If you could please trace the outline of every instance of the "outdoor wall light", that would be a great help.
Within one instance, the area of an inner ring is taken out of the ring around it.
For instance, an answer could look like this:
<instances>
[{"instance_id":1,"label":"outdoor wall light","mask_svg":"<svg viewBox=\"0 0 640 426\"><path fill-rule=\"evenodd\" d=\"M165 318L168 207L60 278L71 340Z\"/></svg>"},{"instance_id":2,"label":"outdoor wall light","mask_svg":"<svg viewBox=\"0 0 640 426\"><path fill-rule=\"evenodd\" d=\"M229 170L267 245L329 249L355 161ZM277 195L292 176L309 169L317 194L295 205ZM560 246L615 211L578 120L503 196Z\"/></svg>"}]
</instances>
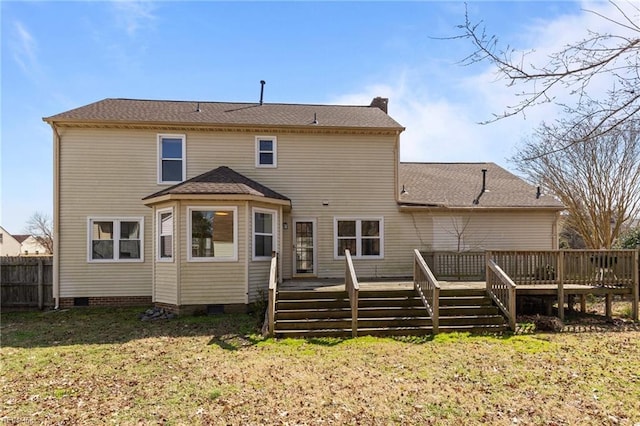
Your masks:
<instances>
[{"instance_id":1,"label":"outdoor wall light","mask_svg":"<svg viewBox=\"0 0 640 426\"><path fill-rule=\"evenodd\" d=\"M288 229L288 224L287 222L283 222L283 229L286 230Z\"/></svg>"}]
</instances>

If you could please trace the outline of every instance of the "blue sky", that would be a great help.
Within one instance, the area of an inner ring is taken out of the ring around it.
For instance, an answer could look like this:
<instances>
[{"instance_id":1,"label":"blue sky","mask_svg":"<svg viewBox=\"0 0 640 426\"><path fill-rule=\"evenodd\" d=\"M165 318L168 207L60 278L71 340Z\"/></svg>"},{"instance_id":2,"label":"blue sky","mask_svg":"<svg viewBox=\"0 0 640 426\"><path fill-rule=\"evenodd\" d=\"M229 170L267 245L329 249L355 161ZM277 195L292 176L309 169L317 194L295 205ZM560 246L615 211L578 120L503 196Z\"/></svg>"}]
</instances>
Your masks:
<instances>
[{"instance_id":1,"label":"blue sky","mask_svg":"<svg viewBox=\"0 0 640 426\"><path fill-rule=\"evenodd\" d=\"M265 102L367 104L375 96L390 97L389 114L408 129L402 136L401 160L406 161L492 161L509 168L508 159L520 141L541 121L557 114L553 107L541 108L524 117L516 117L486 126L476 124L514 102L514 94L484 65L465 67L458 64L472 49L466 41L437 39L457 34L456 25L464 21L464 4L459 2L176 2L25 2L1 1L1 198L0 223L11 233L21 233L29 216L36 211L52 213L52 139L50 127L41 121L46 117L108 97L216 101L258 101L261 79L266 80ZM490 32L516 47L535 49L539 56L581 36L594 24L594 16L583 11L584 7L606 11L608 3L552 2L471 2L467 5L472 21L484 20Z\"/></svg>"}]
</instances>

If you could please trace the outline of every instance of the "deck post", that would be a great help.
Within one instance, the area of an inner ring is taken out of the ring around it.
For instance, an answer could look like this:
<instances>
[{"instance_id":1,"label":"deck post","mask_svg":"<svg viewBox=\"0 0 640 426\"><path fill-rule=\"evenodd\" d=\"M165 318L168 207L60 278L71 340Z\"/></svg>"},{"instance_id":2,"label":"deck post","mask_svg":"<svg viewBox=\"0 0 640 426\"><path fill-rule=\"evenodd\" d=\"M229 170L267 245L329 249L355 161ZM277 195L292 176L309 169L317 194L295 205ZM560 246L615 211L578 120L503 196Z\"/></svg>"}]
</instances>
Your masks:
<instances>
[{"instance_id":1,"label":"deck post","mask_svg":"<svg viewBox=\"0 0 640 426\"><path fill-rule=\"evenodd\" d=\"M558 290L557 289L558 296L558 316L562 322L564 319L564 251L559 251L557 261L557 270Z\"/></svg>"},{"instance_id":2,"label":"deck post","mask_svg":"<svg viewBox=\"0 0 640 426\"><path fill-rule=\"evenodd\" d=\"M608 319L612 317L612 294L608 292L605 296L605 315Z\"/></svg>"},{"instance_id":3,"label":"deck post","mask_svg":"<svg viewBox=\"0 0 640 426\"><path fill-rule=\"evenodd\" d=\"M585 294L581 294L580 297L580 309L581 313L586 313L586 296Z\"/></svg>"}]
</instances>

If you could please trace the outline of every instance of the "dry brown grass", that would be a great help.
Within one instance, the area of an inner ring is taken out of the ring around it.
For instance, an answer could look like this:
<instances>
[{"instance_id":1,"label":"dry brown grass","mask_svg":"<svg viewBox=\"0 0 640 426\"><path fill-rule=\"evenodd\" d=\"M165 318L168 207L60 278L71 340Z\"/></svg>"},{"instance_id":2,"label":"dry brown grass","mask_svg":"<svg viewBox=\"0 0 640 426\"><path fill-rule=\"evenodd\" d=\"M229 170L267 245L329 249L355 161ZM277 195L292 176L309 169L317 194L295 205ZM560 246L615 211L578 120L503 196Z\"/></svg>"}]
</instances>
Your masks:
<instances>
[{"instance_id":1,"label":"dry brown grass","mask_svg":"<svg viewBox=\"0 0 640 426\"><path fill-rule=\"evenodd\" d=\"M252 333L256 321L247 316L183 318L153 323L138 322L135 310L82 310L44 314L2 314L2 377L0 381L0 421L9 424L135 424L324 425L351 424L375 425L482 424L511 425L598 425L607 424L638 425L640 421L640 332L634 331L543 334L496 336L440 335L434 338L383 339L366 337L355 339L265 340Z\"/></svg>"}]
</instances>

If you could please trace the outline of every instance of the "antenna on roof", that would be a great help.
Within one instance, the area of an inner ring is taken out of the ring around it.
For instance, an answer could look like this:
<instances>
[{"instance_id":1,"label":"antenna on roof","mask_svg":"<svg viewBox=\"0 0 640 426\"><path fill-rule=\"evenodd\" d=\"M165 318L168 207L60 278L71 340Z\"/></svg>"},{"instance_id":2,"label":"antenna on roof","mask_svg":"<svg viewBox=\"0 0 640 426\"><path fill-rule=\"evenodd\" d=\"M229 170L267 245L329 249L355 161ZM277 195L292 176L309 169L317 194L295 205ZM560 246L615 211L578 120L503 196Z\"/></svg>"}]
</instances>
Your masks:
<instances>
[{"instance_id":1,"label":"antenna on roof","mask_svg":"<svg viewBox=\"0 0 640 426\"><path fill-rule=\"evenodd\" d=\"M201 112L200 108L200 104L199 102L197 103L196 112Z\"/></svg>"},{"instance_id":2,"label":"antenna on roof","mask_svg":"<svg viewBox=\"0 0 640 426\"><path fill-rule=\"evenodd\" d=\"M318 123L317 117L317 113L314 112L314 118L312 124L317 125Z\"/></svg>"},{"instance_id":3,"label":"antenna on roof","mask_svg":"<svg viewBox=\"0 0 640 426\"><path fill-rule=\"evenodd\" d=\"M261 86L260 97L260 102L259 100L260 105L263 105L263 99L264 89L264 85L267 83L263 80L260 81Z\"/></svg>"}]
</instances>

